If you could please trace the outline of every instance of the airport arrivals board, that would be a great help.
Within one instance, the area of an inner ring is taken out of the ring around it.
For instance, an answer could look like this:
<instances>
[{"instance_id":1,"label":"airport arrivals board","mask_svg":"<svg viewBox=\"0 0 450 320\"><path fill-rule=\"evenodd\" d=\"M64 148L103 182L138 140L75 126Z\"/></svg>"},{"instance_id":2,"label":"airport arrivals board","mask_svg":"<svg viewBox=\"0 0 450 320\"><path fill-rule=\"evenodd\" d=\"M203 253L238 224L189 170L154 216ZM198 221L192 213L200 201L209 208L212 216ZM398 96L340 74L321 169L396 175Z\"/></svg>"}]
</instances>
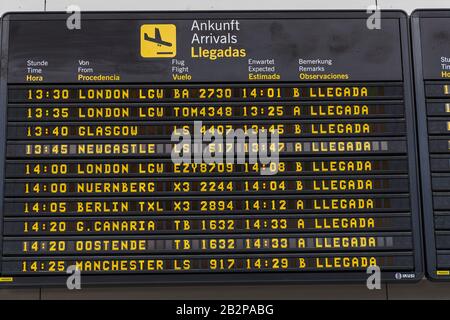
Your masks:
<instances>
[{"instance_id":1,"label":"airport arrivals board","mask_svg":"<svg viewBox=\"0 0 450 320\"><path fill-rule=\"evenodd\" d=\"M368 267L379 266L383 281L412 281L422 277L422 259L414 115L407 16L401 12L382 12L381 29L368 28L367 12L220 12L82 13L80 25L67 14L11 14L3 17L1 98L2 158L1 165L1 282L5 285L33 285L64 284L73 265L80 270L83 283L154 283L366 281ZM238 143L229 143L228 136L256 134L259 140L245 139Z\"/></svg>"},{"instance_id":2,"label":"airport arrivals board","mask_svg":"<svg viewBox=\"0 0 450 320\"><path fill-rule=\"evenodd\" d=\"M427 270L429 278L437 280L450 280L450 274L450 41L450 11L420 10L412 14L411 21L414 55L417 113L420 150L421 174L423 193L423 215L425 230Z\"/></svg>"}]
</instances>

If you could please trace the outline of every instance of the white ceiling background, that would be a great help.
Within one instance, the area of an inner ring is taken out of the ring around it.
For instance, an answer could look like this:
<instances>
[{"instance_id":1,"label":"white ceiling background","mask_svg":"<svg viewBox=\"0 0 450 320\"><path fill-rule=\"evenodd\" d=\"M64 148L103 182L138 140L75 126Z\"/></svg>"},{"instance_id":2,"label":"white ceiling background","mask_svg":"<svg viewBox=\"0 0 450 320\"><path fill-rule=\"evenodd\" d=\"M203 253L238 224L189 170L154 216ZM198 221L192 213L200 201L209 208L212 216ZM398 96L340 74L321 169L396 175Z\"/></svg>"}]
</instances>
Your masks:
<instances>
[{"instance_id":1,"label":"white ceiling background","mask_svg":"<svg viewBox=\"0 0 450 320\"><path fill-rule=\"evenodd\" d=\"M10 11L65 11L69 5L77 5L84 11L139 10L238 10L303 9L367 9L368 5L373 5L377 2L382 9L401 9L410 13L415 9L420 8L450 8L450 0L167 0L163 1L151 0L43 0L0 0L0 14Z\"/></svg>"}]
</instances>

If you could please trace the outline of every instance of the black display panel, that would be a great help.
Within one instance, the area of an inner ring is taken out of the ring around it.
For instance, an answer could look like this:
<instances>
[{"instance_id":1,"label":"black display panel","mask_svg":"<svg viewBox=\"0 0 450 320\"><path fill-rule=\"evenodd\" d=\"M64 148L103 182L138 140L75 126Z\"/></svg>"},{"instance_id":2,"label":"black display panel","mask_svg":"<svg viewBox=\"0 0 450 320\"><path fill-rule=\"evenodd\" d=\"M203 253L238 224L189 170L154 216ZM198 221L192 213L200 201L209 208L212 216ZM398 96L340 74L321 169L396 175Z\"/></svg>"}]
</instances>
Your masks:
<instances>
[{"instance_id":1,"label":"black display panel","mask_svg":"<svg viewBox=\"0 0 450 320\"><path fill-rule=\"evenodd\" d=\"M158 283L205 283L366 281L368 266L380 266L383 281L414 281L422 277L422 259L414 116L412 97L407 15L393 11L382 12L382 29L368 29L366 12L323 12L228 12L82 13L81 30L69 30L66 26L67 14L10 14L3 17L2 78L2 160L1 277L3 285L64 285L69 266L78 266L85 284ZM248 139L239 144L204 139L197 144L173 139L198 130L202 137L210 135L227 137L236 132L280 137L265 144ZM174 151L193 160L199 154L230 156L233 161L174 161ZM272 162L251 162L251 153L280 155Z\"/></svg>"},{"instance_id":2,"label":"black display panel","mask_svg":"<svg viewBox=\"0 0 450 320\"><path fill-rule=\"evenodd\" d=\"M418 10L413 13L411 20L415 74L416 94L421 170L423 209L425 231L427 272L429 278L435 280L450 280L450 267L449 263L450 253L450 245L448 241L450 209L450 87L450 30L450 10Z\"/></svg>"}]
</instances>

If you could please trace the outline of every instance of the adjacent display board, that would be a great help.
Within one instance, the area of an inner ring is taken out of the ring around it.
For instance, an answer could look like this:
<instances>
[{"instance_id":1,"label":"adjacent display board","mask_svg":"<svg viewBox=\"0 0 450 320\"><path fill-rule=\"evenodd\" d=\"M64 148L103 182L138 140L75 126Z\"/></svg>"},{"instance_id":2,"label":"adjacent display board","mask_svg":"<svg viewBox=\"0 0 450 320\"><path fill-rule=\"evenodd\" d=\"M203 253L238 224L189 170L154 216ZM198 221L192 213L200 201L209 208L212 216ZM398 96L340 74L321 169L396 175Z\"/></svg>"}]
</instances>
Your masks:
<instances>
[{"instance_id":1,"label":"adjacent display board","mask_svg":"<svg viewBox=\"0 0 450 320\"><path fill-rule=\"evenodd\" d=\"M380 266L383 281L408 281L421 279L422 263L415 136L407 16L399 12L382 12L381 29L368 28L367 12L161 12L155 13L83 13L79 28L67 14L14 14L3 17L1 127L5 129L0 154L5 154L0 171L2 177L1 280L7 284L64 284L71 266L79 267L83 283L268 282L366 281L368 266ZM267 144L248 139L239 144L229 144L226 138L237 132L271 137ZM205 155L216 156L222 153L235 160L207 162ZM181 163L174 161L173 154L191 157ZM187 140L186 133L193 133L193 140ZM238 146L245 157L238 159ZM255 153L258 157L256 163L249 157ZM264 163L264 153L272 160Z\"/></svg>"},{"instance_id":2,"label":"adjacent display board","mask_svg":"<svg viewBox=\"0 0 450 320\"><path fill-rule=\"evenodd\" d=\"M425 230L427 269L428 275L431 279L450 280L450 40L450 11L415 11L411 18L415 72L419 140L420 146L421 174L423 189L423 211Z\"/></svg>"}]
</instances>

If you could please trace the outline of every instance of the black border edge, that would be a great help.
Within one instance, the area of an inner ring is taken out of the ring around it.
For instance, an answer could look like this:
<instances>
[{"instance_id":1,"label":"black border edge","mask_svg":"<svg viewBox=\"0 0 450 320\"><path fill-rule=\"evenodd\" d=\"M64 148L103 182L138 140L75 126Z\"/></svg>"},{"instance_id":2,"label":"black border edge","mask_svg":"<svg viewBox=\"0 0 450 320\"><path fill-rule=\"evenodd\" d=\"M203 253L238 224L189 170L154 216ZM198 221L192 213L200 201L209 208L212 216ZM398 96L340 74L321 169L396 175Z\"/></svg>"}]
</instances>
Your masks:
<instances>
[{"instance_id":1,"label":"black border edge","mask_svg":"<svg viewBox=\"0 0 450 320\"><path fill-rule=\"evenodd\" d=\"M2 89L2 80L4 72L3 71L1 66L2 66L1 58L2 56L2 39L3 19L3 15L0 15L0 90L3 90ZM3 218L3 211L1 207L0 208L0 277L2 273L2 266L3 248L2 244L3 232L2 233L3 228L2 224ZM1 109L2 101L1 103L2 96L2 92L0 91L0 111ZM3 206L3 201L0 201L0 206ZM3 181L3 177L0 177L1 181ZM5 163L6 161L6 156L5 158Z\"/></svg>"},{"instance_id":2,"label":"black border edge","mask_svg":"<svg viewBox=\"0 0 450 320\"><path fill-rule=\"evenodd\" d=\"M4 174L6 158L6 125L7 103L7 69L8 65L7 60L7 54L9 34L8 35L9 17L4 15L0 20L1 25L0 54L0 155L1 159L0 164L0 233L0 275L2 275L3 259L3 207L4 201L3 202Z\"/></svg>"},{"instance_id":3,"label":"black border edge","mask_svg":"<svg viewBox=\"0 0 450 320\"><path fill-rule=\"evenodd\" d=\"M411 207L412 231L418 233L413 237L414 243L415 275L415 280L419 281L425 276L423 255L424 256L422 231L420 182L419 175L419 155L417 143L416 112L416 106L414 102L414 90L412 58L412 53L410 39L409 21L407 13L403 11L404 15L404 19L399 19L402 54L402 58L404 81L405 92L404 96L405 104L405 112L410 108L410 113L406 112L406 124L410 126L407 129L407 133L409 168L409 179Z\"/></svg>"}]
</instances>

